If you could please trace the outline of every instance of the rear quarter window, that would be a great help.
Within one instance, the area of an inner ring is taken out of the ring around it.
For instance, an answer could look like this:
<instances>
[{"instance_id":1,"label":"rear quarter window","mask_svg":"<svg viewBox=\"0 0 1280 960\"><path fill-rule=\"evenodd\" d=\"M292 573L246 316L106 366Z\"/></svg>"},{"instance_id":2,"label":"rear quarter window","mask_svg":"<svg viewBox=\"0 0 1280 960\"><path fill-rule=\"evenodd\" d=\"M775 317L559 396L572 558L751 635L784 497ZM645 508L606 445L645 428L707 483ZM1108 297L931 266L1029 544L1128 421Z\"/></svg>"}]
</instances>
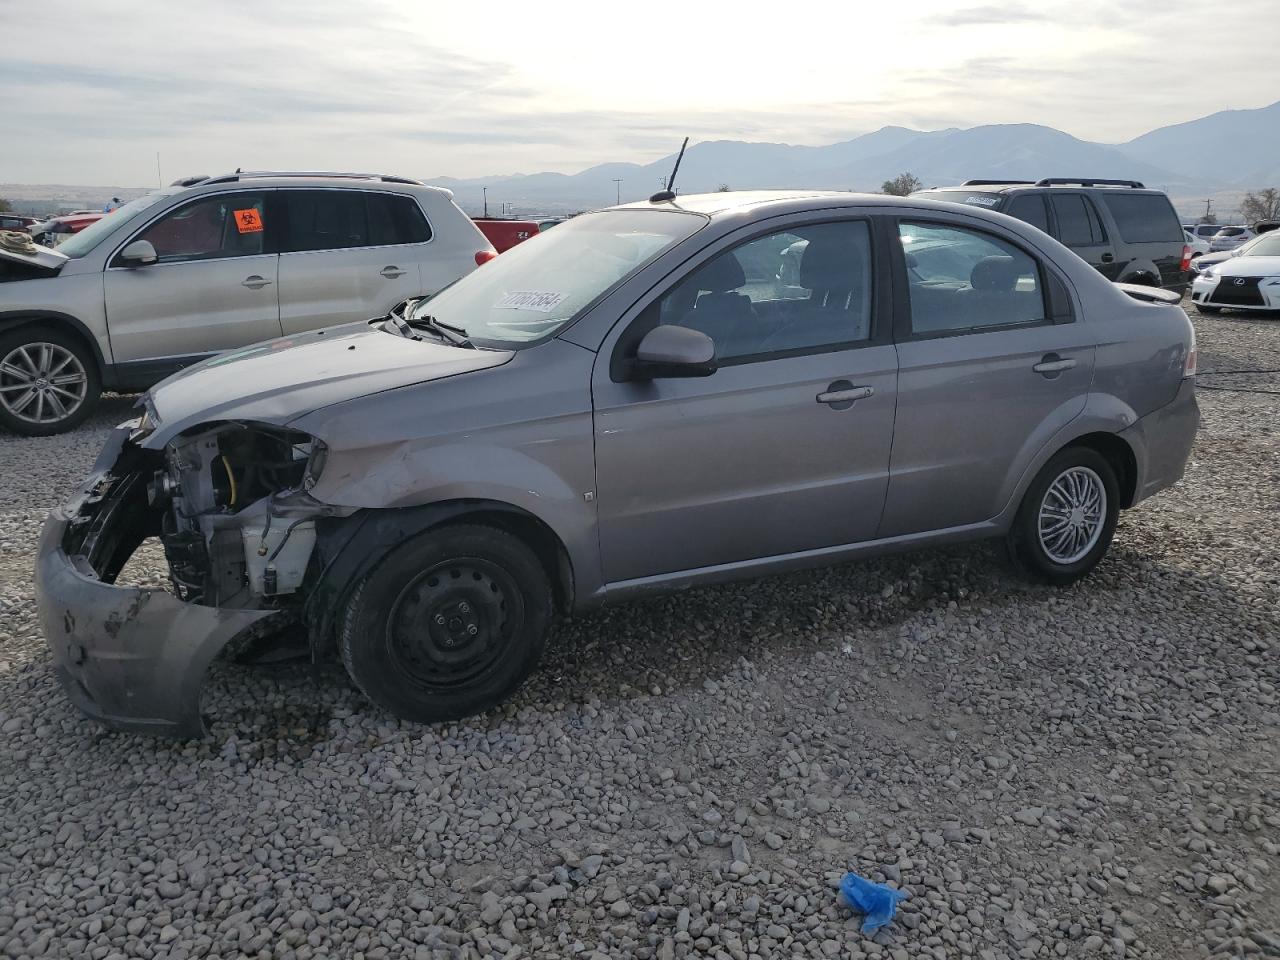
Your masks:
<instances>
[{"instance_id":1,"label":"rear quarter window","mask_svg":"<svg viewBox=\"0 0 1280 960\"><path fill-rule=\"evenodd\" d=\"M1116 192L1101 192L1100 197L1115 221L1122 239L1132 243L1155 242L1184 242L1183 229L1173 208L1166 196L1151 194L1131 194Z\"/></svg>"}]
</instances>

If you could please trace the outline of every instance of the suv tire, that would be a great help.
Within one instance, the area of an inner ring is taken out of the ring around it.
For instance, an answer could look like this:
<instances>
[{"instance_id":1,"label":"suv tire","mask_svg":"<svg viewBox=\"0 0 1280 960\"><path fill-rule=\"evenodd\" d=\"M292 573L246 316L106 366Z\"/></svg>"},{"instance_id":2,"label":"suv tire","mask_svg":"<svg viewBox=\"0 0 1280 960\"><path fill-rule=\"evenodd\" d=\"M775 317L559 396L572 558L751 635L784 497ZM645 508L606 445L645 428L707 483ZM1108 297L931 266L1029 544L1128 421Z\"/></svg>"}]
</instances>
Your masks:
<instances>
[{"instance_id":1,"label":"suv tire","mask_svg":"<svg viewBox=\"0 0 1280 960\"><path fill-rule=\"evenodd\" d=\"M0 333L0 424L16 433L29 436L47 436L70 430L85 420L97 405L101 392L101 379L92 351L75 335L55 327L31 325Z\"/></svg>"},{"instance_id":2,"label":"suv tire","mask_svg":"<svg viewBox=\"0 0 1280 960\"><path fill-rule=\"evenodd\" d=\"M488 526L460 525L433 529L395 549L356 585L340 627L339 644L342 660L354 683L372 702L403 719L418 722L455 720L487 710L508 698L534 669L542 653L553 610L551 588L547 573L531 549L511 534Z\"/></svg>"},{"instance_id":3,"label":"suv tire","mask_svg":"<svg viewBox=\"0 0 1280 960\"><path fill-rule=\"evenodd\" d=\"M1052 457L1039 472L1026 492L1005 542L1007 558L1019 573L1031 580L1058 585L1066 585L1087 576L1109 550L1119 512L1119 491L1114 469L1100 453L1087 447L1068 447Z\"/></svg>"}]
</instances>

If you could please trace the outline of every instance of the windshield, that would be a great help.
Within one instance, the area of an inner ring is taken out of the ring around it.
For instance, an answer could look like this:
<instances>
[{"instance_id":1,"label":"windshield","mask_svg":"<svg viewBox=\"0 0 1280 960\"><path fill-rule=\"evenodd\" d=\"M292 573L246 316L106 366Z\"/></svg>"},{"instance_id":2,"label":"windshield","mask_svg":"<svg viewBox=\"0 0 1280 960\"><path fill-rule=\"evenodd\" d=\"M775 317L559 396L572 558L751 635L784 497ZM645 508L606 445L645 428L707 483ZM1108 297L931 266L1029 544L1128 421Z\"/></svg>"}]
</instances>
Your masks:
<instances>
[{"instance_id":1,"label":"windshield","mask_svg":"<svg viewBox=\"0 0 1280 960\"><path fill-rule=\"evenodd\" d=\"M165 192L154 192L135 199L121 206L61 243L57 248L58 252L72 259L82 257L93 249L107 236L113 232L121 225L170 195Z\"/></svg>"},{"instance_id":2,"label":"windshield","mask_svg":"<svg viewBox=\"0 0 1280 960\"><path fill-rule=\"evenodd\" d=\"M413 319L429 316L464 332L473 341L511 346L529 343L552 335L591 302L652 259L695 232L708 221L704 217L676 210L607 210L570 219L545 235L540 234L504 253L415 307Z\"/></svg>"},{"instance_id":3,"label":"windshield","mask_svg":"<svg viewBox=\"0 0 1280 960\"><path fill-rule=\"evenodd\" d=\"M1280 256L1280 231L1260 235L1239 248L1241 255L1254 256Z\"/></svg>"}]
</instances>

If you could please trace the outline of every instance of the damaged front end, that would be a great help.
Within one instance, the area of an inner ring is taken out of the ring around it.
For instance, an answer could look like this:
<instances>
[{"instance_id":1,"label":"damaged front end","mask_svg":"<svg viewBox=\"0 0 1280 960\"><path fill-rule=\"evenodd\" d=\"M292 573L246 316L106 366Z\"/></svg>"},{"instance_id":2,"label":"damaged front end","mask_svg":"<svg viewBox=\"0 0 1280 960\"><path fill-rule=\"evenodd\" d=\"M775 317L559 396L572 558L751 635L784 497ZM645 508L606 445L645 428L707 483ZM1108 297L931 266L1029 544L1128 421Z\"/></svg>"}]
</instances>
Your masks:
<instances>
[{"instance_id":1,"label":"damaged front end","mask_svg":"<svg viewBox=\"0 0 1280 960\"><path fill-rule=\"evenodd\" d=\"M58 674L70 698L82 711L115 729L193 738L206 733L200 706L201 687L210 661L233 640L274 630L298 616L316 539L315 520L350 512L321 505L306 492L324 457L324 444L304 434L254 422L222 422L195 428L170 440L163 450L147 448L148 417L117 427L83 487L67 503L51 512L42 532L36 575L41 620ZM159 538L168 564L172 590L116 585L116 579L130 557L147 538Z\"/></svg>"}]
</instances>

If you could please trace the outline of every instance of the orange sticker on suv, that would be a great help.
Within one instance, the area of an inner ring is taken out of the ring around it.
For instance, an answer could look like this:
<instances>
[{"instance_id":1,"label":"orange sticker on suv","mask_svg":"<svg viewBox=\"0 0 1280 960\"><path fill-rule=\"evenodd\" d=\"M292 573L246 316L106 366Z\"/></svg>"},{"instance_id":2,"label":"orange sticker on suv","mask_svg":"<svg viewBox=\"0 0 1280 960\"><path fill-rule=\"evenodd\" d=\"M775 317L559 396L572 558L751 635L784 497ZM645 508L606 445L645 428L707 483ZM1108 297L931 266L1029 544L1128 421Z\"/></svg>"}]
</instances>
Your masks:
<instances>
[{"instance_id":1,"label":"orange sticker on suv","mask_svg":"<svg viewBox=\"0 0 1280 960\"><path fill-rule=\"evenodd\" d=\"M255 207L233 211L239 233L243 234L247 233L262 232L264 228L260 212Z\"/></svg>"}]
</instances>

